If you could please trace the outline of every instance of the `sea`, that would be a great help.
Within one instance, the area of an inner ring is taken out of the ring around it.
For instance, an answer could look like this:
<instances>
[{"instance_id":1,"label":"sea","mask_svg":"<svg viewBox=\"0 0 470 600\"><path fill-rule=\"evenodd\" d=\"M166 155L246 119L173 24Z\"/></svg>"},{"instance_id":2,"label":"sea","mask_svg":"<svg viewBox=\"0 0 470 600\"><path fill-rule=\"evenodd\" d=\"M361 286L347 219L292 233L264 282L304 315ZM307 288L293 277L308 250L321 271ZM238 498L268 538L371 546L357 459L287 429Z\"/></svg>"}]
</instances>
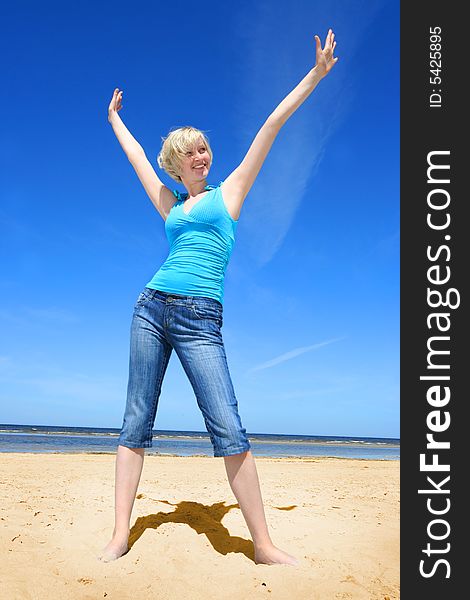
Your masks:
<instances>
[{"instance_id":1,"label":"sea","mask_svg":"<svg viewBox=\"0 0 470 600\"><path fill-rule=\"evenodd\" d=\"M262 457L291 458L329 457L363 459L400 460L400 440L396 438L386 438L304 435L247 433L253 455ZM119 429L107 428L5 424L0 424L0 452L19 453L108 453L113 454L117 451ZM146 449L146 454L178 456L214 456L208 432L190 431L153 430L153 447Z\"/></svg>"}]
</instances>

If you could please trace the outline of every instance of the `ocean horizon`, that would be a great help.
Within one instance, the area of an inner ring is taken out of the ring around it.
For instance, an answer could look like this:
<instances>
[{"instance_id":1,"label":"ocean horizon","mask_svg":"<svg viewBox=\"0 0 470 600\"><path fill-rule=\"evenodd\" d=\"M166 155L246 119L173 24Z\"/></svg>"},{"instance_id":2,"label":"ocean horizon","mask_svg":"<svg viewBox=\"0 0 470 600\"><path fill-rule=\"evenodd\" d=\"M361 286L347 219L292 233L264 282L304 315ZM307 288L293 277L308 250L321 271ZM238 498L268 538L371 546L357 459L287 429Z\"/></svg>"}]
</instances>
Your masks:
<instances>
[{"instance_id":1,"label":"ocean horizon","mask_svg":"<svg viewBox=\"0 0 470 600\"><path fill-rule=\"evenodd\" d=\"M247 433L254 456L285 458L329 457L390 460L400 460L400 438L367 437L359 436L336 436ZM114 428L82 427L14 424L0 424L0 452L31 453L116 453L120 429ZM146 454L185 456L213 456L212 447L208 433L204 431L166 430L153 430L153 447L146 449Z\"/></svg>"}]
</instances>

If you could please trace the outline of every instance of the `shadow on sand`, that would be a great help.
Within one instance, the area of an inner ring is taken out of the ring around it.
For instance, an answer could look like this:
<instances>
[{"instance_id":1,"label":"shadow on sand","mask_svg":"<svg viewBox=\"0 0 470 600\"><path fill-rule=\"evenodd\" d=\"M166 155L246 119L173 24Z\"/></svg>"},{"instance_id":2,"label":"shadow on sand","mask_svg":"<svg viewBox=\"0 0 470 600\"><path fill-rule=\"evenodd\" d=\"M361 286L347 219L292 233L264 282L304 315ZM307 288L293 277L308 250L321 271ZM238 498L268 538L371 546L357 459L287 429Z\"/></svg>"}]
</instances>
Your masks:
<instances>
[{"instance_id":1,"label":"shadow on sand","mask_svg":"<svg viewBox=\"0 0 470 600\"><path fill-rule=\"evenodd\" d=\"M234 508L239 508L238 504L225 505L225 501L207 505L190 501L182 501L176 504L163 500L158 501L177 508L171 512L160 512L137 518L130 532L129 541L129 552L142 535L146 529L156 529L164 523L185 523L199 534L205 534L215 551L223 555L230 553L241 553L254 562L254 546L251 540L231 535L226 527L222 524L222 520L227 513ZM280 510L292 510L296 505L287 507L274 507Z\"/></svg>"}]
</instances>

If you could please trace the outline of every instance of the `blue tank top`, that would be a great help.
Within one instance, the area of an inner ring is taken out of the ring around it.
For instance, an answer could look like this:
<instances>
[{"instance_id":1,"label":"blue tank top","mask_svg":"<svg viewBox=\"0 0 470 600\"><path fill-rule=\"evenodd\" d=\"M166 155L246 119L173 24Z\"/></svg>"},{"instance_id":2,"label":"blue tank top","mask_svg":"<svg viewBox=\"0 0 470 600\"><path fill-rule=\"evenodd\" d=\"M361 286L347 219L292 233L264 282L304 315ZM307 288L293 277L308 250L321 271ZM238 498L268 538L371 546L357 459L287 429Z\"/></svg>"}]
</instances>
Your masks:
<instances>
[{"instance_id":1,"label":"blue tank top","mask_svg":"<svg viewBox=\"0 0 470 600\"><path fill-rule=\"evenodd\" d=\"M229 213L223 200L220 182L217 186L206 186L207 193L192 207L188 214L184 213L183 206L188 194L180 194L176 189L173 193L177 199L165 222L165 231L170 247L168 257L147 285L150 288L181 295L211 297L223 304L224 288L224 277L234 244L238 220L234 220Z\"/></svg>"}]
</instances>

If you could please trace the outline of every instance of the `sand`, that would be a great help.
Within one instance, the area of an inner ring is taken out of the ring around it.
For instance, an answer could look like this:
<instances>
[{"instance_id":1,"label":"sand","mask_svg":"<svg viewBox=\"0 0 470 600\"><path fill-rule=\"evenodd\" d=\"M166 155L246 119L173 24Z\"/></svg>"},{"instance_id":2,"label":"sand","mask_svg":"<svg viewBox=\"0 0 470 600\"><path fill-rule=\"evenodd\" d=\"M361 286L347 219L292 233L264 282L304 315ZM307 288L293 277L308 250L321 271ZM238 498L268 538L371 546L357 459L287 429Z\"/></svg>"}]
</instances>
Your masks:
<instances>
[{"instance_id":1,"label":"sand","mask_svg":"<svg viewBox=\"0 0 470 600\"><path fill-rule=\"evenodd\" d=\"M244 600L261 598L294 600L365 599L399 599L399 461L324 459L288 459L256 458L269 528L274 543L299 559L300 565L255 565L249 532L229 486L222 458L200 457L147 456L131 522L131 550L119 560L106 564L96 559L112 535L114 503L114 454L26 454L0 453L0 597L11 600L36 599L87 599Z\"/></svg>"}]
</instances>

